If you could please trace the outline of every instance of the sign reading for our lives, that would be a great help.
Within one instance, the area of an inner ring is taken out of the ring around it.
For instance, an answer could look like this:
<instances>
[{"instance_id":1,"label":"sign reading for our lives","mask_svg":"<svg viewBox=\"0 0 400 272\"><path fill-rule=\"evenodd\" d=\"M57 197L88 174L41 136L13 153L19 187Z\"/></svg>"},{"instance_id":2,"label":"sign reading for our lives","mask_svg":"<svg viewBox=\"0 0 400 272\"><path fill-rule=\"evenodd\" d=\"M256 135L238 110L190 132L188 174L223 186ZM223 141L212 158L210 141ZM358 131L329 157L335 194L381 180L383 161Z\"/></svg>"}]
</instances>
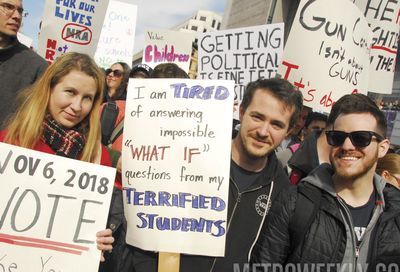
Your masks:
<instances>
[{"instance_id":1,"label":"sign reading for our lives","mask_svg":"<svg viewBox=\"0 0 400 272\"><path fill-rule=\"evenodd\" d=\"M124 128L124 144L122 152L124 209L128 224L127 243L146 250L165 252L215 256L224 256L227 219L230 159L234 90L234 81L166 79L139 80L135 79L129 82Z\"/></svg>"},{"instance_id":2,"label":"sign reading for our lives","mask_svg":"<svg viewBox=\"0 0 400 272\"><path fill-rule=\"evenodd\" d=\"M104 68L109 68L113 63L120 62L131 63L132 61L134 47L135 33L137 10L137 6L132 4L127 3L114 0L110 0L100 37L95 56L95 60L98 65Z\"/></svg>"},{"instance_id":3,"label":"sign reading for our lives","mask_svg":"<svg viewBox=\"0 0 400 272\"><path fill-rule=\"evenodd\" d=\"M359 8L365 16L372 30L373 34L370 61L370 78L368 90L372 92L389 94L392 93L393 81L396 63L396 57L398 48L400 25L400 0L352 0Z\"/></svg>"},{"instance_id":4,"label":"sign reading for our lives","mask_svg":"<svg viewBox=\"0 0 400 272\"><path fill-rule=\"evenodd\" d=\"M168 30L158 30L154 29L145 31L145 43L143 53L142 62L153 68L160 63L175 63L186 72L188 73L190 65L192 49L192 43L195 39L195 33L189 32L184 32Z\"/></svg>"},{"instance_id":5,"label":"sign reading for our lives","mask_svg":"<svg viewBox=\"0 0 400 272\"><path fill-rule=\"evenodd\" d=\"M41 29L39 37L38 53L51 64L56 58L65 53L70 52L74 52L85 53L93 57L95 53L109 0L46 0Z\"/></svg>"},{"instance_id":6,"label":"sign reading for our lives","mask_svg":"<svg viewBox=\"0 0 400 272\"><path fill-rule=\"evenodd\" d=\"M0 271L28 271L32 272L53 271L73 272L80 271L97 272L99 267L100 253L96 246L96 232L105 228L115 176L115 169L98 165L31 150L6 144L0 142Z\"/></svg>"},{"instance_id":7,"label":"sign reading for our lives","mask_svg":"<svg viewBox=\"0 0 400 272\"><path fill-rule=\"evenodd\" d=\"M282 57L283 49L283 42L284 26L282 22L278 24L264 25L235 29L206 33L202 33L199 37L199 45L198 78L205 79L223 79L235 81L235 97L238 101L242 100L245 88L247 83L262 78L270 78L275 76Z\"/></svg>"},{"instance_id":8,"label":"sign reading for our lives","mask_svg":"<svg viewBox=\"0 0 400 272\"><path fill-rule=\"evenodd\" d=\"M328 0L302 0L297 11L288 40L285 47L283 61L279 68L279 73L295 85L303 94L305 105L323 112L330 112L332 105L343 95L357 92L366 94L369 80L369 57L372 34L364 16L352 2L347 0L338 0L334 1Z\"/></svg>"}]
</instances>

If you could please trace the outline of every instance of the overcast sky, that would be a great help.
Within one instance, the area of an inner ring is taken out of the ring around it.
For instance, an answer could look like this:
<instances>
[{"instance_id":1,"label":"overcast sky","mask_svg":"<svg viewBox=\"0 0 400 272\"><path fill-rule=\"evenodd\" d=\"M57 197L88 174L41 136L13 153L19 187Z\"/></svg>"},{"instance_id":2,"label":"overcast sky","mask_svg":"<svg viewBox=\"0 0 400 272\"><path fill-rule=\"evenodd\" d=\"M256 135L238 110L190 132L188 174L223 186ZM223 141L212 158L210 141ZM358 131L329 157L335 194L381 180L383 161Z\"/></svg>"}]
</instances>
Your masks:
<instances>
[{"instance_id":1,"label":"overcast sky","mask_svg":"<svg viewBox=\"0 0 400 272\"><path fill-rule=\"evenodd\" d=\"M144 30L151 28L163 28L168 29L182 22L194 14L199 9L214 11L223 15L227 0L199 0L195 1L189 0L121 0L119 1L136 4L138 7L138 14L136 30L135 47L135 52L139 51L143 45L144 35ZM34 40L34 47L37 48L37 39L39 28L39 24L42 18L43 11L46 0L23 0L24 8L30 14L24 19L22 33L28 36Z\"/></svg>"}]
</instances>

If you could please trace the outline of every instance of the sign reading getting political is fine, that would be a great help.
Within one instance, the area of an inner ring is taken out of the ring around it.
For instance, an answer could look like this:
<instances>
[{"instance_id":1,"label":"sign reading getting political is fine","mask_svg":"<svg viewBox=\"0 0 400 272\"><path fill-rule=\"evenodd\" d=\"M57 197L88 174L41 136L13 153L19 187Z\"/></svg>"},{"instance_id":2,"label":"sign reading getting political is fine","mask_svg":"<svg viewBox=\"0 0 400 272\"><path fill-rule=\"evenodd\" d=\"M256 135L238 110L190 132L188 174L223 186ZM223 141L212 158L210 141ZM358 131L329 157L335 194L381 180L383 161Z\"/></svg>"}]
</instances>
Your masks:
<instances>
[{"instance_id":1,"label":"sign reading getting political is fine","mask_svg":"<svg viewBox=\"0 0 400 272\"><path fill-rule=\"evenodd\" d=\"M139 80L135 79L129 82L124 128L124 144L122 152L124 210L128 224L127 243L145 250L213 256L224 256L227 221L229 175L234 91L234 81L172 79L153 79Z\"/></svg>"},{"instance_id":2,"label":"sign reading getting political is fine","mask_svg":"<svg viewBox=\"0 0 400 272\"><path fill-rule=\"evenodd\" d=\"M0 142L0 271L39 271L53 271L74 272L78 271L97 272L100 259L100 252L96 246L96 232L105 229L115 175L115 169L23 148L6 144Z\"/></svg>"},{"instance_id":3,"label":"sign reading getting political is fine","mask_svg":"<svg viewBox=\"0 0 400 272\"><path fill-rule=\"evenodd\" d=\"M46 0L39 38L38 53L51 64L56 58L65 53L72 52L86 53L92 57L94 57L107 8L109 0Z\"/></svg>"},{"instance_id":4,"label":"sign reading getting political is fine","mask_svg":"<svg viewBox=\"0 0 400 272\"><path fill-rule=\"evenodd\" d=\"M199 37L199 46L198 79L216 79L235 80L235 94L238 101L242 100L245 88L247 84L260 78L271 78L275 76L282 58L283 50L283 42L284 26L282 22L278 24L263 25L206 33L202 33Z\"/></svg>"},{"instance_id":5,"label":"sign reading getting political is fine","mask_svg":"<svg viewBox=\"0 0 400 272\"><path fill-rule=\"evenodd\" d=\"M192 42L195 40L196 34L192 32L186 32L167 30L152 29L145 32L145 43L143 53L142 62L153 68L161 63L175 63L188 74L190 65L192 49Z\"/></svg>"},{"instance_id":6,"label":"sign reading getting political is fine","mask_svg":"<svg viewBox=\"0 0 400 272\"><path fill-rule=\"evenodd\" d=\"M330 112L332 105L342 96L346 94L367 92L369 80L369 61L372 33L364 16L361 12L350 0L321 0L317 1L311 0L301 0L284 51L283 61L279 68L278 73L291 82L302 92L305 105L322 112Z\"/></svg>"}]
</instances>

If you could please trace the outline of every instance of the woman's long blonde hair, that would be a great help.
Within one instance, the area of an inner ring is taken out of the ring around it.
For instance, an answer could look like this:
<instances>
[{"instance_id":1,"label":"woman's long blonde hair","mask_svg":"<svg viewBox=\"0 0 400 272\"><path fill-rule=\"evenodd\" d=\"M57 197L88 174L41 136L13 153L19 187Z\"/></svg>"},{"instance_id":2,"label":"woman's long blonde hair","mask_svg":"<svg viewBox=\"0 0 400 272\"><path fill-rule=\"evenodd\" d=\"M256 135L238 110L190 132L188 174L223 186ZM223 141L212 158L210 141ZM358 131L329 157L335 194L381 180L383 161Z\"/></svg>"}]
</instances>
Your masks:
<instances>
[{"instance_id":1,"label":"woman's long blonde hair","mask_svg":"<svg viewBox=\"0 0 400 272\"><path fill-rule=\"evenodd\" d=\"M99 117L99 111L103 95L105 78L103 73L92 59L88 55L79 53L68 53L61 56L51 65L47 69L40 79L33 85L24 90L19 97L20 104L17 110L11 117L8 122L7 129L7 134L5 138L5 142L11 144L27 148L33 149L43 134L42 124L48 111L48 105L52 90L62 78L74 70L82 72L91 77L95 80L97 90L90 113L79 125L84 128L86 142L80 159L89 162L95 162L101 154L100 142L101 132Z\"/></svg>"}]
</instances>

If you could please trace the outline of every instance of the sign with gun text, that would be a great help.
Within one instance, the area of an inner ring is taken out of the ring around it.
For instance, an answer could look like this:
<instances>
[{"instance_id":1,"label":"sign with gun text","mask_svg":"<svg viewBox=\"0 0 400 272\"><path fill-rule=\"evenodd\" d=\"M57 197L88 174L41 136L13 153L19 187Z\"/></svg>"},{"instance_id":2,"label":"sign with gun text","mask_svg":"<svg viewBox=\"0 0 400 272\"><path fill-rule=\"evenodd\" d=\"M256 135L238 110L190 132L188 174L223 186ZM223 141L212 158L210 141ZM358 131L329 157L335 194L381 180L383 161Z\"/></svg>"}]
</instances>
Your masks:
<instances>
[{"instance_id":1,"label":"sign with gun text","mask_svg":"<svg viewBox=\"0 0 400 272\"><path fill-rule=\"evenodd\" d=\"M235 97L238 101L242 100L245 88L247 84L260 78L270 78L274 77L281 62L283 49L284 23L264 25L206 33L202 33L199 37L199 46L198 79L222 79L235 81Z\"/></svg>"},{"instance_id":2,"label":"sign with gun text","mask_svg":"<svg viewBox=\"0 0 400 272\"><path fill-rule=\"evenodd\" d=\"M107 8L109 0L46 0L43 18L39 38L38 53L51 64L56 58L65 53L72 52L86 53L92 57L94 57Z\"/></svg>"},{"instance_id":3,"label":"sign with gun text","mask_svg":"<svg viewBox=\"0 0 400 272\"><path fill-rule=\"evenodd\" d=\"M191 32L186 32L167 30L160 30L154 29L145 31L145 44L143 52L142 62L153 68L161 63L174 63L176 64L188 74L191 59L192 47L192 43L195 39L195 33Z\"/></svg>"},{"instance_id":4,"label":"sign with gun text","mask_svg":"<svg viewBox=\"0 0 400 272\"><path fill-rule=\"evenodd\" d=\"M94 272L98 271L100 252L96 246L96 232L105 229L115 175L115 169L98 165L31 150L6 144L0 142L0 271L57 271L70 272L83 271Z\"/></svg>"},{"instance_id":5,"label":"sign with gun text","mask_svg":"<svg viewBox=\"0 0 400 272\"><path fill-rule=\"evenodd\" d=\"M146 250L164 252L219 256L224 256L227 222L228 196L234 90L234 81L228 81L173 79L154 79L140 80L136 79L129 82L124 128L124 143L122 154L123 191L125 214L128 224L127 243Z\"/></svg>"},{"instance_id":6,"label":"sign with gun text","mask_svg":"<svg viewBox=\"0 0 400 272\"><path fill-rule=\"evenodd\" d=\"M359 8L366 18L372 30L373 34L370 61L370 76L368 91L385 94L392 94L393 83L399 39L400 23L400 0L352 0Z\"/></svg>"},{"instance_id":7,"label":"sign with gun text","mask_svg":"<svg viewBox=\"0 0 400 272\"><path fill-rule=\"evenodd\" d=\"M328 0L302 0L299 6L284 51L283 61L279 68L278 73L291 82L302 92L305 105L322 112L330 112L332 105L342 96L346 94L367 92L369 76L369 58L372 34L364 16L354 4L347 0L332 1Z\"/></svg>"}]
</instances>

